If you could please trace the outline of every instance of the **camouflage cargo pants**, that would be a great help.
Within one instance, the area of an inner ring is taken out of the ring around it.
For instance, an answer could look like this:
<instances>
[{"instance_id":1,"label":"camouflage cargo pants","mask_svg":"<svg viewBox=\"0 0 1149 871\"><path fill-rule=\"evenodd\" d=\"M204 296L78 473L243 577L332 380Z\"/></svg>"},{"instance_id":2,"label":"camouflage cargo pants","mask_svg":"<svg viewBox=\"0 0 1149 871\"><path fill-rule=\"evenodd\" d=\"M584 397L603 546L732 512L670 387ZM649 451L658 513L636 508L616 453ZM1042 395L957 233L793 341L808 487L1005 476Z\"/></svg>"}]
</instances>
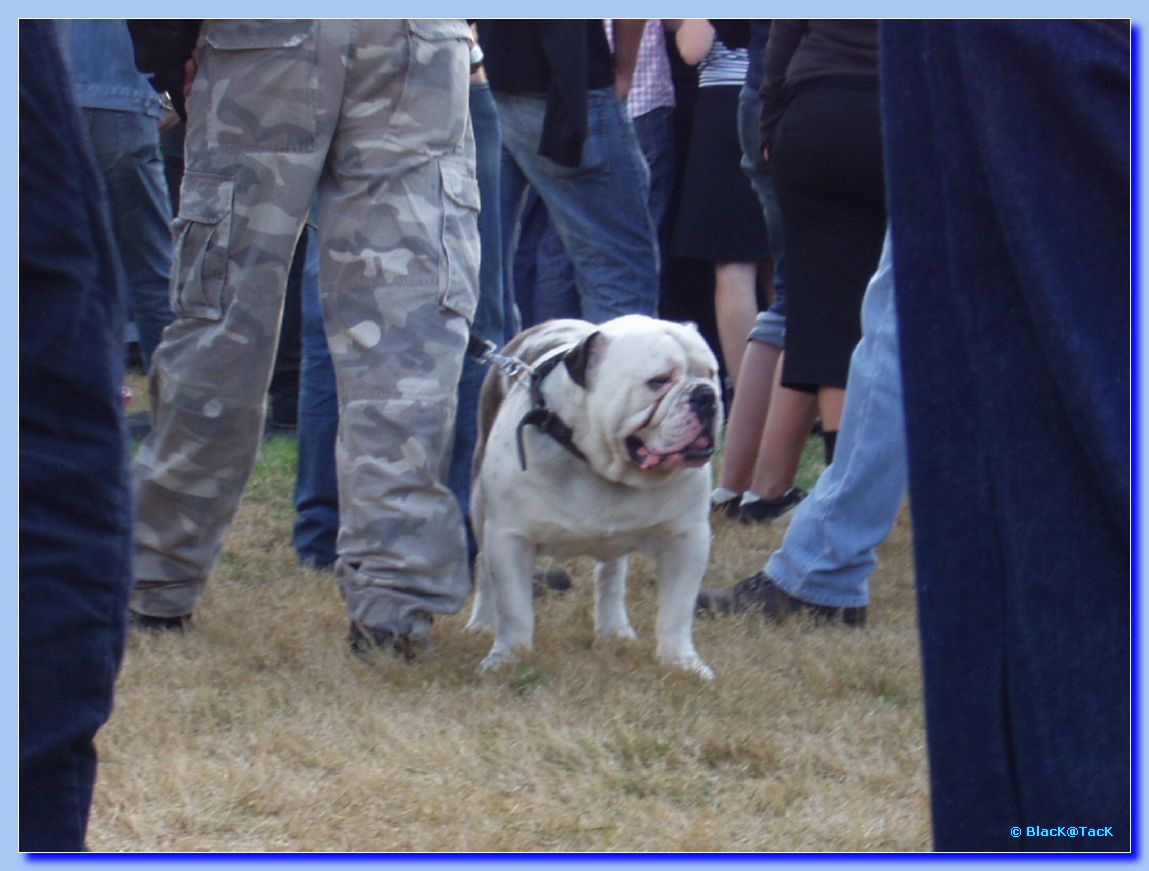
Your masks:
<instances>
[{"instance_id":1,"label":"camouflage cargo pants","mask_svg":"<svg viewBox=\"0 0 1149 871\"><path fill-rule=\"evenodd\" d=\"M137 518L134 611L159 617L191 614L200 598L257 457L289 265L313 197L318 196L323 314L337 374L341 418L337 452L342 520L337 575L351 617L370 626L421 636L429 626L428 614L457 612L470 591L462 517L444 482L453 429L456 389L478 286L477 186L468 113L469 31L463 20L407 21L207 21L198 45L199 71L190 97L185 173L176 230L171 299L177 315L156 352L150 382L154 426L136 459Z\"/></svg>"}]
</instances>

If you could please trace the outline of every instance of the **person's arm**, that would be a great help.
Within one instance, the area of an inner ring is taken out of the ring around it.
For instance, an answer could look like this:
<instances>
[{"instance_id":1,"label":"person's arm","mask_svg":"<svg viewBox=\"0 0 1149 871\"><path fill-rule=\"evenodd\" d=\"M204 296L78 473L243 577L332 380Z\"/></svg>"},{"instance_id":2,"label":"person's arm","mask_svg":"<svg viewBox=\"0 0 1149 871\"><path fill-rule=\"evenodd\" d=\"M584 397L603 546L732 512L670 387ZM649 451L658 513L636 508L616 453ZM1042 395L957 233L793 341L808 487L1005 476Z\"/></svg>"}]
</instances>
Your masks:
<instances>
[{"instance_id":1,"label":"person's arm","mask_svg":"<svg viewBox=\"0 0 1149 871\"><path fill-rule=\"evenodd\" d=\"M714 29L706 19L684 19L676 34L676 46L684 62L691 65L697 65L708 53L713 43L715 34Z\"/></svg>"},{"instance_id":2,"label":"person's arm","mask_svg":"<svg viewBox=\"0 0 1149 871\"><path fill-rule=\"evenodd\" d=\"M760 121L760 131L764 157L768 160L775 129L785 108L785 92L786 72L792 57L808 28L807 20L783 20L772 21L765 54L765 72L760 91L762 103Z\"/></svg>"},{"instance_id":3,"label":"person's arm","mask_svg":"<svg viewBox=\"0 0 1149 871\"><path fill-rule=\"evenodd\" d=\"M641 41L647 19L612 19L611 23L613 40L613 59L615 78L615 92L620 100L625 100L632 85Z\"/></svg>"}]
</instances>

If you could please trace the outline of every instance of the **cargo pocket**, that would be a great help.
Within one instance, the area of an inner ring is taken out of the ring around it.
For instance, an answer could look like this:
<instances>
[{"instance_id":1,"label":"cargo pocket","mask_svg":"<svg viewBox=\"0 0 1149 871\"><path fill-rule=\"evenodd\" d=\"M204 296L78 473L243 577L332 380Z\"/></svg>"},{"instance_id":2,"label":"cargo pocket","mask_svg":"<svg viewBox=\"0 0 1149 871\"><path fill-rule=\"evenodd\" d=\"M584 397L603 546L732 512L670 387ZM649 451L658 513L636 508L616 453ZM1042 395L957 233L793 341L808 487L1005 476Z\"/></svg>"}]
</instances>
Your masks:
<instances>
[{"instance_id":1,"label":"cargo pocket","mask_svg":"<svg viewBox=\"0 0 1149 871\"><path fill-rule=\"evenodd\" d=\"M311 20L214 20L206 24L200 56L200 78L211 84L204 96L212 102L206 117L207 138L213 146L232 151L307 152L316 149L318 88L316 22Z\"/></svg>"},{"instance_id":2,"label":"cargo pocket","mask_svg":"<svg viewBox=\"0 0 1149 871\"><path fill-rule=\"evenodd\" d=\"M182 183L179 213L173 223L174 240L170 302L173 312L182 317L220 321L229 301L226 296L229 246L231 230L234 181L231 177L197 172L186 172Z\"/></svg>"},{"instance_id":3,"label":"cargo pocket","mask_svg":"<svg viewBox=\"0 0 1149 871\"><path fill-rule=\"evenodd\" d=\"M408 66L400 97L395 107L387 133L388 138L414 153L435 155L448 154L462 146L468 129L471 32L462 19L428 19L408 21L410 40Z\"/></svg>"},{"instance_id":4,"label":"cargo pocket","mask_svg":"<svg viewBox=\"0 0 1149 871\"><path fill-rule=\"evenodd\" d=\"M470 323L473 319L478 302L480 254L478 219L480 200L477 179L444 161L440 165L443 213L441 250L444 261L440 273L440 307L460 314Z\"/></svg>"}]
</instances>

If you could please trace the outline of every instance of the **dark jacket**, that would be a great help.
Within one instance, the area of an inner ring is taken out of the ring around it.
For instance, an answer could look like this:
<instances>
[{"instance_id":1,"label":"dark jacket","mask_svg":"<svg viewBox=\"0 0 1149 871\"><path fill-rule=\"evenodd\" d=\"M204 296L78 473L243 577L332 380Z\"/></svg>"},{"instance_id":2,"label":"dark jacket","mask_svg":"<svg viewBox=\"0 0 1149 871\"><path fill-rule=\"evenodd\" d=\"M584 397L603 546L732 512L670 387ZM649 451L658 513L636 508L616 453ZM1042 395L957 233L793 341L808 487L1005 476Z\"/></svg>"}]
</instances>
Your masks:
<instances>
[{"instance_id":1,"label":"dark jacket","mask_svg":"<svg viewBox=\"0 0 1149 871\"><path fill-rule=\"evenodd\" d=\"M151 85L158 92L168 94L177 113L186 120L183 92L186 62L193 55L202 20L168 19L128 19L127 24L132 40L136 67L147 76Z\"/></svg>"},{"instance_id":2,"label":"dark jacket","mask_svg":"<svg viewBox=\"0 0 1149 871\"><path fill-rule=\"evenodd\" d=\"M587 91L611 87L614 81L612 56L601 18L585 20L503 20L478 22L479 39L484 55L484 65L492 90L496 92L546 96L546 110L539 153L562 165L577 166L581 163L582 146L587 134Z\"/></svg>"}]
</instances>

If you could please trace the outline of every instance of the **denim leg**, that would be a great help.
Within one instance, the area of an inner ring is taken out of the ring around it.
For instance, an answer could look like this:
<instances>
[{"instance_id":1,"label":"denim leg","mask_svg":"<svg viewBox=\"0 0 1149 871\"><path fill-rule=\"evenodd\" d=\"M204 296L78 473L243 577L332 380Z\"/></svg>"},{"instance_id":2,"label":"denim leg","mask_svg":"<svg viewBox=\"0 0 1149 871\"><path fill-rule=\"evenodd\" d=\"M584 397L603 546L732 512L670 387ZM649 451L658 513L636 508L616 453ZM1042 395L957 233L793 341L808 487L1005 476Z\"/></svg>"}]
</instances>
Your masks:
<instances>
[{"instance_id":1,"label":"denim leg","mask_svg":"<svg viewBox=\"0 0 1149 871\"><path fill-rule=\"evenodd\" d=\"M319 294L319 235L310 223L305 230L307 237L301 296L301 333L303 354L301 365L297 434L299 450L295 496L296 519L293 528L293 545L301 563L323 569L332 568L336 559L336 541L339 525L339 508L335 448L339 418L335 373L325 333Z\"/></svg>"},{"instance_id":2,"label":"denim leg","mask_svg":"<svg viewBox=\"0 0 1149 871\"><path fill-rule=\"evenodd\" d=\"M172 217L156 119L139 113L85 108L84 114L108 195L117 250L128 281L130 310L137 327L144 366L148 368L163 329L175 318L168 299L172 260L171 223Z\"/></svg>"},{"instance_id":3,"label":"denim leg","mask_svg":"<svg viewBox=\"0 0 1149 871\"><path fill-rule=\"evenodd\" d=\"M666 251L669 228L665 223L674 189L676 160L676 148L672 107L660 107L632 119L633 125L639 146L650 172L650 191L648 200L649 210L658 234L660 250Z\"/></svg>"},{"instance_id":4,"label":"denim leg","mask_svg":"<svg viewBox=\"0 0 1149 871\"><path fill-rule=\"evenodd\" d=\"M632 126L610 88L589 92L588 131L580 167L563 167L537 154L545 110L545 99L496 93L504 144L517 166L542 197L574 266L585 320L600 322L625 313L655 314L659 297L657 245L648 206L649 173L638 146Z\"/></svg>"},{"instance_id":5,"label":"denim leg","mask_svg":"<svg viewBox=\"0 0 1149 871\"><path fill-rule=\"evenodd\" d=\"M786 287L784 265L785 241L781 209L768 165L763 158L759 125L761 109L761 99L755 90L743 87L740 93L738 119L740 143L743 153L741 167L748 177L762 207L774 268L774 298L768 311L770 323L781 324L782 343L777 347L784 347L786 296Z\"/></svg>"},{"instance_id":6,"label":"denim leg","mask_svg":"<svg viewBox=\"0 0 1149 871\"><path fill-rule=\"evenodd\" d=\"M529 211L530 197L537 197L516 161L506 148L505 143L500 144L499 185L499 204L502 234L503 274L503 302L514 315L515 326L529 324L529 302L526 310L519 298L518 277L516 273L518 266L517 257L522 235L522 225ZM504 343L517 335L518 329L505 331ZM504 124L500 113L500 137ZM529 294L533 281L533 273L530 286L524 291Z\"/></svg>"},{"instance_id":7,"label":"denim leg","mask_svg":"<svg viewBox=\"0 0 1149 871\"><path fill-rule=\"evenodd\" d=\"M524 185L521 189L516 212L517 218L513 230L514 240L509 262L510 283L516 307L520 313L524 328L536 325L546 318L536 311L536 297L538 282L538 250L549 219L544 205L537 191L524 181Z\"/></svg>"},{"instance_id":8,"label":"denim leg","mask_svg":"<svg viewBox=\"0 0 1149 871\"><path fill-rule=\"evenodd\" d=\"M482 205L478 227L482 254L479 279L479 296L471 334L501 347L510 337L506 333L513 314L506 310L503 292L504 249L500 194L502 154L498 114L489 85L472 85L470 92L470 115L475 136L476 171ZM477 439L478 417L478 396L488 368L468 356L465 360L459 384L455 436L448 482L465 516L469 517L472 456ZM473 554L473 538L469 535L469 546Z\"/></svg>"},{"instance_id":9,"label":"denim leg","mask_svg":"<svg viewBox=\"0 0 1149 871\"><path fill-rule=\"evenodd\" d=\"M19 328L19 849L23 851L83 851L97 764L94 736L111 713L114 688L124 649L127 598L131 583L131 506L128 482L127 445L120 393L124 369L123 340L125 292L100 183L51 22L19 22L20 97Z\"/></svg>"},{"instance_id":10,"label":"denim leg","mask_svg":"<svg viewBox=\"0 0 1149 871\"><path fill-rule=\"evenodd\" d=\"M938 850L1128 850L1130 846L1130 479L1129 36L1096 21L1031 23L884 23L881 35L883 116L897 289L935 841ZM1113 838L1026 838L1024 827L1088 821L1113 826Z\"/></svg>"},{"instance_id":11,"label":"denim leg","mask_svg":"<svg viewBox=\"0 0 1149 871\"><path fill-rule=\"evenodd\" d=\"M868 580L876 564L876 547L888 537L906 490L906 468L893 271L888 233L879 266L867 289L862 311L862 338L852 354L846 398L835 458L794 514L781 548L771 556L764 570L777 586L805 602L836 607L855 607L869 604Z\"/></svg>"},{"instance_id":12,"label":"denim leg","mask_svg":"<svg viewBox=\"0 0 1149 871\"><path fill-rule=\"evenodd\" d=\"M561 318L581 318L582 310L573 265L554 224L544 207L545 219L535 255L536 273L534 300L536 322Z\"/></svg>"}]
</instances>

